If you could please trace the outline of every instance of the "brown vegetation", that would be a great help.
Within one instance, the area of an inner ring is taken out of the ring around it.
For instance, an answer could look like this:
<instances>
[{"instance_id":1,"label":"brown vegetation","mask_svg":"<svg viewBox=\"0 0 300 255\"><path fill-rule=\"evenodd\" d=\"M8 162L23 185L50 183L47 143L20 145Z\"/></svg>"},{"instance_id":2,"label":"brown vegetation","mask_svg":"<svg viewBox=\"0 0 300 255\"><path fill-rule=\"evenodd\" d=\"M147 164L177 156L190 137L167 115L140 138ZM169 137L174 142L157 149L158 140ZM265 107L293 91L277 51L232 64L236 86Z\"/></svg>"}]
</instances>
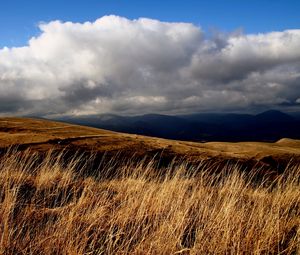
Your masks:
<instances>
[{"instance_id":1,"label":"brown vegetation","mask_svg":"<svg viewBox=\"0 0 300 255\"><path fill-rule=\"evenodd\" d=\"M0 153L5 151L12 146L16 146L20 152L30 148L31 152L47 153L49 149L58 151L67 150L72 154L77 151L79 151L92 154L96 152L100 157L104 154L109 157L113 157L118 153L122 152L127 158L136 157L142 158L146 155L152 157L159 154L164 161L168 162L175 157L180 158L185 158L190 162L200 163L204 160L216 161L225 161L229 160L239 162L244 162L251 167L257 163L261 166L270 166L274 168L285 168L289 161L300 162L300 140L283 139L275 143L249 142L232 143L218 142L201 143L170 140L129 134L118 133L99 129L40 119L18 118L0 118Z\"/></svg>"},{"instance_id":2,"label":"brown vegetation","mask_svg":"<svg viewBox=\"0 0 300 255\"><path fill-rule=\"evenodd\" d=\"M58 155L49 152L42 161L36 153L11 151L2 157L0 165L0 254L143 254L300 254L300 167L291 166L274 180L270 180L267 176L258 176L256 170L249 172L240 171L239 166L230 164L223 167L221 171L215 172L213 167L202 163L197 167L184 164L172 164L165 168L157 168L156 162L128 160L116 166L113 161L100 167L94 174L86 174L90 161L83 162L79 154L66 164L62 154ZM110 176L113 167L115 175Z\"/></svg>"}]
</instances>

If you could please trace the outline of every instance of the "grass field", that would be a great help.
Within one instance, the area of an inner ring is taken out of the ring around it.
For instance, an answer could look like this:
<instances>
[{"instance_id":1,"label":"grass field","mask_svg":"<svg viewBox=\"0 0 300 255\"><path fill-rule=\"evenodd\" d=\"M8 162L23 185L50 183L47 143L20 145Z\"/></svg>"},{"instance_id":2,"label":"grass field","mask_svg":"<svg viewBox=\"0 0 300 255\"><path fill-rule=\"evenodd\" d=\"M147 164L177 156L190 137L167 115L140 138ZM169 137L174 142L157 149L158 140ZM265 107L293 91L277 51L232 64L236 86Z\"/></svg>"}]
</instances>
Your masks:
<instances>
[{"instance_id":1,"label":"grass field","mask_svg":"<svg viewBox=\"0 0 300 255\"><path fill-rule=\"evenodd\" d=\"M275 143L221 143L217 142L203 143L176 141L119 133L39 119L11 118L0 118L0 254L67 254L71 255L84 254L300 254L300 141L287 139L283 139Z\"/></svg>"},{"instance_id":2,"label":"grass field","mask_svg":"<svg viewBox=\"0 0 300 255\"><path fill-rule=\"evenodd\" d=\"M117 153L121 151L128 157L135 155L142 159L145 155L152 156L159 154L164 158L172 160L174 157L185 158L189 161L198 163L207 159L220 161L225 160L230 160L242 162L251 162L276 168L279 164L284 166L291 160L300 162L300 140L283 139L275 143L251 142L228 143L224 142L215 142L203 143L180 141L163 139L129 134L119 133L99 129L40 119L18 118L0 118L0 152L5 151L11 146L18 146L20 150L31 149L31 151L46 152L51 149L59 151L67 149L69 151L75 152L79 150L83 152L96 152L101 155L104 153L112 157Z\"/></svg>"},{"instance_id":3,"label":"grass field","mask_svg":"<svg viewBox=\"0 0 300 255\"><path fill-rule=\"evenodd\" d=\"M157 169L155 162L138 162L128 160L114 169L114 177L110 175L114 160L98 169L100 174L88 175L84 172L90 162L86 161L84 168L79 154L66 164L63 160L63 156L49 153L42 160L34 153L11 151L1 158L0 169L0 254L142 254L300 254L300 167L291 166L274 180L269 180L268 176L257 177L256 172L241 172L238 165L228 165L216 174L210 165L200 164L197 168L188 166L184 162Z\"/></svg>"}]
</instances>

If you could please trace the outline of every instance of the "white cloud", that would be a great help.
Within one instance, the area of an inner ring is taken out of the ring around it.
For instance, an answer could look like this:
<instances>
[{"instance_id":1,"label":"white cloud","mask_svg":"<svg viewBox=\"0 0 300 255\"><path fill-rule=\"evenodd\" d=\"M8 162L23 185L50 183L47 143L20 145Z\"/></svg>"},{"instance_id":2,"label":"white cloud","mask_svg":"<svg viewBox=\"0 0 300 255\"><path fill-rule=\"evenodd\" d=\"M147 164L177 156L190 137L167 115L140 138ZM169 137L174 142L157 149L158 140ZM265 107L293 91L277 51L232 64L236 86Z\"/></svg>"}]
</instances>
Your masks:
<instances>
[{"instance_id":1,"label":"white cloud","mask_svg":"<svg viewBox=\"0 0 300 255\"><path fill-rule=\"evenodd\" d=\"M115 16L105 16L93 22L77 23L55 21L40 25L41 35L30 40L27 46L15 48L5 48L0 50L0 113L25 114L31 113L43 115L52 114L86 114L107 112L126 113L169 112L191 112L207 110L212 111L250 109L254 107L271 107L288 102L292 104L299 103L300 93L300 30L291 30L253 35L218 35L214 38L207 38L198 26L186 23L169 23L148 19L130 20Z\"/></svg>"}]
</instances>

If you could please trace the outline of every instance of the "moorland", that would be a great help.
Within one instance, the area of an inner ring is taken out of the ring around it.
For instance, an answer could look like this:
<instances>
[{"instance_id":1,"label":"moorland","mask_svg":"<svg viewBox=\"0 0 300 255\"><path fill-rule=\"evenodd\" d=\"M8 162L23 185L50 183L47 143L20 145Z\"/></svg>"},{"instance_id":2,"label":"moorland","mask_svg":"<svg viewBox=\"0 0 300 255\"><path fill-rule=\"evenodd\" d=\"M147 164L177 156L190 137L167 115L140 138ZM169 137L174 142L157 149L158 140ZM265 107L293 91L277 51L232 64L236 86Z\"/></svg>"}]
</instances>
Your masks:
<instances>
[{"instance_id":1,"label":"moorland","mask_svg":"<svg viewBox=\"0 0 300 255\"><path fill-rule=\"evenodd\" d=\"M19 118L0 118L0 254L298 254L300 250L300 141L284 138L273 143L261 142L209 142L205 143L171 140L110 131L41 119Z\"/></svg>"}]
</instances>

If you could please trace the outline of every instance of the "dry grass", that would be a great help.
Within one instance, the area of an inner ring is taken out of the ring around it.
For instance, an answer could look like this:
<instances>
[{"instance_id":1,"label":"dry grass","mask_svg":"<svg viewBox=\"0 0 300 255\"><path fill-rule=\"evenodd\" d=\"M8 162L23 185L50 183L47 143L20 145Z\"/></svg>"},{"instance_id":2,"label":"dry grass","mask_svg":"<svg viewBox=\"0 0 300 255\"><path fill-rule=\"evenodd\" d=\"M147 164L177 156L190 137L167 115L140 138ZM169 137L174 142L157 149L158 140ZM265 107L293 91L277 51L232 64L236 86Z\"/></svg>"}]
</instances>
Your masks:
<instances>
[{"instance_id":1,"label":"dry grass","mask_svg":"<svg viewBox=\"0 0 300 255\"><path fill-rule=\"evenodd\" d=\"M156 169L154 163L136 162L127 162L115 169L118 173L112 178L106 178L104 173L111 173L113 163L100 169L101 174L87 177L84 172L77 169L81 157L76 157L67 165L63 163L61 156L48 155L41 162L37 156L20 154L16 152L10 152L0 160L0 254L217 254L300 254L300 168L291 167L277 179L271 182L256 179L254 174L242 173L237 166L228 166L220 173L213 173L213 169L202 165L199 170L188 167L184 163L179 166L171 165L166 169Z\"/></svg>"},{"instance_id":2,"label":"dry grass","mask_svg":"<svg viewBox=\"0 0 300 255\"><path fill-rule=\"evenodd\" d=\"M265 158L272 158L276 164L279 163L284 165L292 158L300 163L300 140L282 139L275 143L253 142L240 142L236 143L222 142L213 142L203 143L171 140L137 135L120 133L88 127L40 119L22 118L10 117L12 118L0 118L0 151L5 150L12 145L16 146L20 146L24 149L29 148L33 151L46 152L50 149L57 150L67 149L76 151L78 150L102 153L107 153L114 155L116 151L121 151L126 152L127 157L139 154L141 158L145 155L154 155L163 152L164 157L174 157L174 155L181 157L188 157L190 161L196 162L213 158L226 160L228 159L260 162L265 165L272 165L272 162L265 162Z\"/></svg>"}]
</instances>

